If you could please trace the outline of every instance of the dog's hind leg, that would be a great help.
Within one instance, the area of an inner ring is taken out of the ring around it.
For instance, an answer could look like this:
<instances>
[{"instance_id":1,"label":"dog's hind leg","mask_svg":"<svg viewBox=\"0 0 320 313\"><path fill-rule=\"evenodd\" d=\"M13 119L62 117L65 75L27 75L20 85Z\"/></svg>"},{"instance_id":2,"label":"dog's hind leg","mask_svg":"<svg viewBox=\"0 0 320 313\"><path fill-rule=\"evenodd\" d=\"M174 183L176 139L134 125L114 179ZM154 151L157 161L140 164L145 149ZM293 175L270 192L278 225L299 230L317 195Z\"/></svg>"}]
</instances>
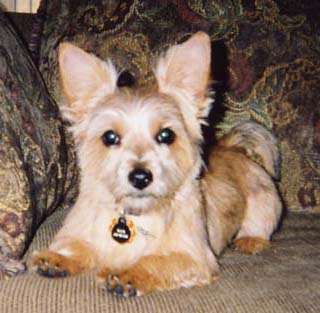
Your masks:
<instances>
[{"instance_id":1,"label":"dog's hind leg","mask_svg":"<svg viewBox=\"0 0 320 313\"><path fill-rule=\"evenodd\" d=\"M254 254L262 251L270 246L270 238L276 227L277 227L281 212L281 202L276 189L270 178L270 183L254 193L250 194L247 200L247 209L240 229L234 241L234 244L237 250L244 253Z\"/></svg>"}]
</instances>

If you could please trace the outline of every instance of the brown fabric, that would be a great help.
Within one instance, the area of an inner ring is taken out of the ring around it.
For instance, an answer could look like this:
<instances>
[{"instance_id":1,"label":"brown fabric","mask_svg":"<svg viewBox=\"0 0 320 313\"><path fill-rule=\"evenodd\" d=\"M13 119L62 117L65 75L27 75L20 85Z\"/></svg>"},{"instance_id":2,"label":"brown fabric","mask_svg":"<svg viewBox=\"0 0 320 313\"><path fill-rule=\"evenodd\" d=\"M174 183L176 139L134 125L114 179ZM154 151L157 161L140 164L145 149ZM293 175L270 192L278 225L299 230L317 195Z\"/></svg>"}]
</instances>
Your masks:
<instances>
[{"instance_id":1,"label":"brown fabric","mask_svg":"<svg viewBox=\"0 0 320 313\"><path fill-rule=\"evenodd\" d=\"M119 1L53 0L48 2L47 19L43 34L40 67L49 88L55 98L59 99L59 88L57 82L57 70L56 51L59 41L71 41L105 59L111 57L120 70L127 70L133 74L138 84L145 85L155 80L152 74L153 61L159 53L174 43L183 41L191 34L198 30L208 31L213 43L213 79L219 81L216 85L217 99L211 116L214 126L220 130L219 134L225 133L239 120L254 119L274 130L279 139L282 157L282 178L279 185L285 203L290 210L320 212L320 191L319 180L320 156L320 92L318 87L320 83L320 15L319 0L301 1L255 1L251 0L221 1L201 0L183 1L177 0L155 1Z\"/></svg>"},{"instance_id":2,"label":"brown fabric","mask_svg":"<svg viewBox=\"0 0 320 313\"><path fill-rule=\"evenodd\" d=\"M27 50L6 17L0 13L0 278L13 275L23 270L23 266L13 260L21 257L37 227L43 219L53 211L62 200L66 192L67 162L67 150L65 144L64 130L59 115L58 108L48 94L40 74L34 65Z\"/></svg>"},{"instance_id":3,"label":"brown fabric","mask_svg":"<svg viewBox=\"0 0 320 313\"><path fill-rule=\"evenodd\" d=\"M31 39L32 31L32 26L34 22L35 14L23 13L8 13L6 12L5 14L7 18L11 21L15 28L16 32L19 36L21 38L22 38L25 43L26 47Z\"/></svg>"},{"instance_id":4,"label":"brown fabric","mask_svg":"<svg viewBox=\"0 0 320 313\"><path fill-rule=\"evenodd\" d=\"M302 210L319 211L319 101L317 83L319 79L318 48L316 26L320 19L316 17L316 1L278 1L279 5L274 1L154 1L98 1L92 2L77 0L73 2L52 0L49 7L49 17L44 36L41 69L52 92L57 98L56 54L55 49L59 40L74 40L88 50L96 53L102 57L115 56L118 67L131 71L141 85L153 79L150 73L151 64L150 59L154 59L158 52L174 42L183 40L191 33L199 29L208 31L216 45L214 52L223 52L225 47L230 56L229 75L214 70L216 79L226 78L228 89L225 100L227 108L222 123L218 124L223 133L237 120L251 118L257 119L267 126L273 126L280 138L283 157L283 178L280 188L291 210ZM320 311L320 266L320 220L318 214L293 213L285 220L283 230L276 235L273 247L259 256L245 256L228 249L221 259L221 277L217 284L201 288L184 289L154 294L135 299L118 299L100 290L91 274L68 279L54 280L43 278L31 273L5 281L0 281L0 312L24 312L28 313L49 312L149 312L248 312L267 313L302 312L315 313ZM59 210L42 225L25 258L29 259L33 250L46 247L61 223L64 212ZM31 81L28 85L37 88L38 84ZM218 58L224 65L228 65L225 59ZM48 137L42 148L49 144ZM29 72L21 70L20 75ZM226 43L216 42L223 39Z\"/></svg>"},{"instance_id":5,"label":"brown fabric","mask_svg":"<svg viewBox=\"0 0 320 313\"><path fill-rule=\"evenodd\" d=\"M165 292L160 292L133 299L120 299L101 290L92 275L83 275L78 277L63 279L50 279L41 277L33 273L28 273L10 280L0 282L0 312L11 313L56 313L60 312L77 313L102 313L115 312L160 313L217 312L224 313L231 312L246 313L250 312L261 313L295 313L320 313L320 291L319 287L320 275L320 216L314 214L292 213L285 221L281 231L275 235L273 246L261 255L251 256L244 255L228 249L220 260L222 272L219 281L215 284L201 288L182 289ZM65 212L59 211L53 214L40 228L25 258L29 258L33 250L45 247L60 226Z\"/></svg>"}]
</instances>

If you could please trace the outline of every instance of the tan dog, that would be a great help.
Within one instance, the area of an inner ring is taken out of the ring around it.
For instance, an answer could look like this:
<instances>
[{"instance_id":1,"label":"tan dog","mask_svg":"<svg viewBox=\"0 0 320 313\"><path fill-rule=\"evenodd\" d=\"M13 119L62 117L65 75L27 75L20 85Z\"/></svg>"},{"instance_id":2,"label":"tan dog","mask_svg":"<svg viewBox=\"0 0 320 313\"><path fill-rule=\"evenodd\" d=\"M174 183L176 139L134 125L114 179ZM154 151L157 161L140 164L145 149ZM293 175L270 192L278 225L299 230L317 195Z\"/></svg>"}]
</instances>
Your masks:
<instances>
[{"instance_id":1,"label":"tan dog","mask_svg":"<svg viewBox=\"0 0 320 313\"><path fill-rule=\"evenodd\" d=\"M151 90L133 90L117 87L118 74L110 61L105 62L68 43L61 44L59 51L59 63L62 88L67 104L62 108L64 115L72 124L71 130L75 139L81 174L80 192L76 202L60 230L47 250L36 252L33 261L39 273L51 277L62 277L92 270L96 272L99 279L108 290L118 295L131 296L153 291L208 284L215 280L218 274L218 265L209 243L206 224L206 211L208 216L210 240L213 250L218 253L237 234L237 247L246 252L257 252L266 247L270 236L277 224L281 208L278 196L271 179L263 169L245 156L253 151L266 162L266 168L272 170L276 152L274 138L260 126L253 124L245 124L222 141L212 154L211 165L204 181L203 192L207 193L204 201L200 182L197 178L202 165L200 145L202 141L201 124L209 112L211 99L207 96L210 73L210 39L205 33L197 33L184 43L172 47L159 59L155 72L158 84Z\"/></svg>"}]
</instances>

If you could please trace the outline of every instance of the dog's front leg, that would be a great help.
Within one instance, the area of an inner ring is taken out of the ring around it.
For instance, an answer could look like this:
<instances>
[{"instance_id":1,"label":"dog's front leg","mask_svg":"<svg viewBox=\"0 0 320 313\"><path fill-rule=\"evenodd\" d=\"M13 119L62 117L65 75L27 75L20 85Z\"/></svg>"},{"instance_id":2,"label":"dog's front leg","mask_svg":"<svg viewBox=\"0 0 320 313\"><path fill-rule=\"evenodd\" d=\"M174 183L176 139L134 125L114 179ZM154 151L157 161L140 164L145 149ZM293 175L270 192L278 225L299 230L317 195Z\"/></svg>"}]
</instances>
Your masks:
<instances>
[{"instance_id":1,"label":"dog's front leg","mask_svg":"<svg viewBox=\"0 0 320 313\"><path fill-rule=\"evenodd\" d=\"M217 279L217 273L212 274L209 269L202 265L196 263L189 255L182 253L173 253L168 255L154 255L142 257L137 263L127 269L119 270L111 270L107 267L98 273L98 279L108 291L118 295L127 297L145 294L157 290L167 290L182 287L198 286L208 284Z\"/></svg>"},{"instance_id":2,"label":"dog's front leg","mask_svg":"<svg viewBox=\"0 0 320 313\"><path fill-rule=\"evenodd\" d=\"M60 244L58 249L51 250L47 250L35 251L33 255L33 266L38 273L44 276L52 278L60 277L64 277L81 273L88 270L93 269L96 263L96 257L93 251L89 245L85 242L80 240L70 240L72 241L67 241Z\"/></svg>"}]
</instances>

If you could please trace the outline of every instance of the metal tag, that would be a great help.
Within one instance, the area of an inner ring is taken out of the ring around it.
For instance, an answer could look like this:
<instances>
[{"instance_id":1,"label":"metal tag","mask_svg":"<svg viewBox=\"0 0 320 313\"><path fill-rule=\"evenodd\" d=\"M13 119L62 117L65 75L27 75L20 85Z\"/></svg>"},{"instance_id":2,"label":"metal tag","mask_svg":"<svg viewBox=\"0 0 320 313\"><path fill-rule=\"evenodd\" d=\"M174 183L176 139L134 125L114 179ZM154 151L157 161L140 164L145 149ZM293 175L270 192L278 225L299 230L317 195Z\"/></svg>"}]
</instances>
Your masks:
<instances>
[{"instance_id":1,"label":"metal tag","mask_svg":"<svg viewBox=\"0 0 320 313\"><path fill-rule=\"evenodd\" d=\"M131 242L135 234L134 225L131 221L127 224L126 218L122 215L118 220L114 219L112 224L111 227L110 225L112 238L119 243L123 244L124 243Z\"/></svg>"}]
</instances>

